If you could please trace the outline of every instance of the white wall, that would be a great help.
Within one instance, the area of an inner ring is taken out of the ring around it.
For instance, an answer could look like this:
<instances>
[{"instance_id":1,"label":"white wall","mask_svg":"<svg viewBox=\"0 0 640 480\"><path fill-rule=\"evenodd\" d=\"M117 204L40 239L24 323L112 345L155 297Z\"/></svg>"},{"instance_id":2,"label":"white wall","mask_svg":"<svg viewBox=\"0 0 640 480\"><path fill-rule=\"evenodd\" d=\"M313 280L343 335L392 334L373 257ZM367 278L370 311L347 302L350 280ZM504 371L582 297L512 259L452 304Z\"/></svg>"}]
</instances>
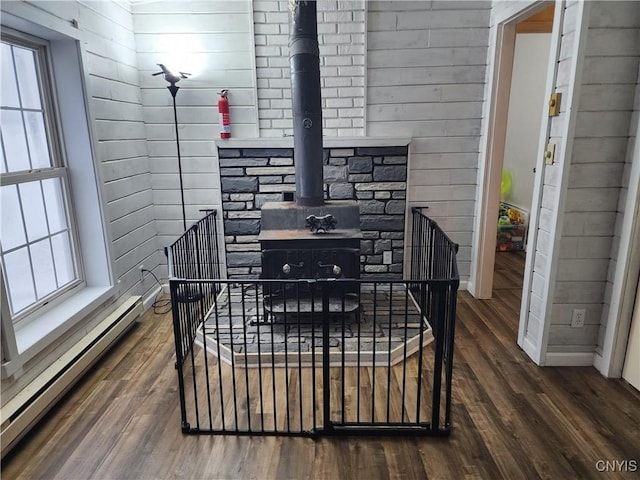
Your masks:
<instances>
[{"instance_id":1,"label":"white wall","mask_svg":"<svg viewBox=\"0 0 640 480\"><path fill-rule=\"evenodd\" d=\"M185 195L187 227L203 216L200 209L221 207L219 172L215 140L219 138L217 92L228 88L233 137L256 137L258 132L252 27L251 0L231 1L198 1L180 2L148 1L132 3L133 23L146 130L146 144L148 152L159 246L168 246L183 232L182 213L172 98L167 88L168 84L161 76L151 76L159 71L158 62L170 68L193 74L177 84L180 88L176 100Z\"/></svg>"},{"instance_id":2,"label":"white wall","mask_svg":"<svg viewBox=\"0 0 640 480\"><path fill-rule=\"evenodd\" d=\"M104 2L78 3L79 15L79 27L83 32L85 46L87 54L88 92L91 97L94 133L98 148L96 152L102 171L103 189L106 206L105 211L111 232L112 250L116 276L122 293L144 294L157 286L151 281L145 282L143 289L138 287L140 275L138 267L141 263L151 270L156 269L163 259L158 249L149 160L146 147L146 136L131 13L128 3ZM55 8L55 2L38 2L40 8Z\"/></svg>"},{"instance_id":3,"label":"white wall","mask_svg":"<svg viewBox=\"0 0 640 480\"><path fill-rule=\"evenodd\" d=\"M530 212L535 175L533 171L538 160L538 147L542 114L547 108L547 99L544 98L549 60L549 50L552 34L545 33L525 34L516 34L516 39L506 134L503 170L507 170L512 175L512 190L506 200Z\"/></svg>"},{"instance_id":4,"label":"white wall","mask_svg":"<svg viewBox=\"0 0 640 480\"><path fill-rule=\"evenodd\" d=\"M572 1L566 3L561 30L558 69L553 88L564 95L559 116L550 118L548 141L557 144L554 165L543 165L541 201L537 215L539 219L537 230L532 230L536 247L533 253L529 301L526 305L526 328L523 346L540 364L557 364L592 365L603 320L607 315L607 282L611 280L617 250L616 237L620 198L624 197L624 176L634 95L638 79L640 7L636 2L601 2L579 3ZM570 327L572 310L583 307L587 312L584 328Z\"/></svg>"},{"instance_id":5,"label":"white wall","mask_svg":"<svg viewBox=\"0 0 640 480\"><path fill-rule=\"evenodd\" d=\"M429 206L429 213L460 246L458 262L461 277L465 280L469 274L480 132L489 36L490 2L424 2L370 1L368 6L367 71L367 134L371 136L411 136L408 188L409 205Z\"/></svg>"},{"instance_id":6,"label":"white wall","mask_svg":"<svg viewBox=\"0 0 640 480\"><path fill-rule=\"evenodd\" d=\"M611 280L607 272L614 272L625 196L623 172L630 167L633 142L629 139L640 56L640 5L636 2L593 2L590 9L586 39L584 64L565 202L562 206L564 215L563 227L561 231L559 258L548 343L550 351L578 351L593 352L598 344L599 334L606 324L607 310L603 311L603 304L607 306ZM573 308L587 308L585 327L579 329L569 327Z\"/></svg>"},{"instance_id":7,"label":"white wall","mask_svg":"<svg viewBox=\"0 0 640 480\"><path fill-rule=\"evenodd\" d=\"M364 134L365 49L365 0L323 0L318 3L318 39L320 51L320 59L324 136L341 137L359 136ZM265 0L255 0L253 4L260 131L260 137L280 137L292 134L292 121L288 41L289 33L288 0L269 1Z\"/></svg>"}]
</instances>

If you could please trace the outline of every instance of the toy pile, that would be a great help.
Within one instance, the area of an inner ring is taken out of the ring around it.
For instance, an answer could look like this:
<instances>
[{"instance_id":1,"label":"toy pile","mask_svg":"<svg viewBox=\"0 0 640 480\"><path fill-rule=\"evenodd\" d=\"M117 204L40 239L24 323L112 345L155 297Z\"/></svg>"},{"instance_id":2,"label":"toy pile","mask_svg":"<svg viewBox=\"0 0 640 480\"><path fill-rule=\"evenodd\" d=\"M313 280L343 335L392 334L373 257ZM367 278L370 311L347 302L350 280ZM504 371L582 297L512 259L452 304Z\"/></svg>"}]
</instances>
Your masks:
<instances>
[{"instance_id":1,"label":"toy pile","mask_svg":"<svg viewBox=\"0 0 640 480\"><path fill-rule=\"evenodd\" d=\"M500 202L497 231L497 242L496 251L510 251L525 250L527 219L527 212L520 208L505 202Z\"/></svg>"}]
</instances>

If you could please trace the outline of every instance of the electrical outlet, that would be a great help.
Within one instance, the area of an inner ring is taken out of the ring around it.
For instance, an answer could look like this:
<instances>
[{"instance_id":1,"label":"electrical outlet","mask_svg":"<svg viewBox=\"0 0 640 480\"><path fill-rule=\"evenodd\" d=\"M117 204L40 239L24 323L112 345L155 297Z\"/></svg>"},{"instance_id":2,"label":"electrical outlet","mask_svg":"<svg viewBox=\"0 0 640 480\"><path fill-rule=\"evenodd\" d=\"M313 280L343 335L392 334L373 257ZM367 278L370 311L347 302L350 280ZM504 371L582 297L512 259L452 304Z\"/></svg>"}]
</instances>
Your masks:
<instances>
[{"instance_id":1,"label":"electrical outlet","mask_svg":"<svg viewBox=\"0 0 640 480\"><path fill-rule=\"evenodd\" d=\"M139 266L140 278L141 283L144 279L144 275L146 270L144 269L144 265L141 265Z\"/></svg>"},{"instance_id":2,"label":"electrical outlet","mask_svg":"<svg viewBox=\"0 0 640 480\"><path fill-rule=\"evenodd\" d=\"M580 328L584 327L586 314L586 309L573 309L572 313L571 326L573 328Z\"/></svg>"},{"instance_id":3,"label":"electrical outlet","mask_svg":"<svg viewBox=\"0 0 640 480\"><path fill-rule=\"evenodd\" d=\"M387 264L387 265L392 263L392 251L384 251L383 254L383 264Z\"/></svg>"}]
</instances>

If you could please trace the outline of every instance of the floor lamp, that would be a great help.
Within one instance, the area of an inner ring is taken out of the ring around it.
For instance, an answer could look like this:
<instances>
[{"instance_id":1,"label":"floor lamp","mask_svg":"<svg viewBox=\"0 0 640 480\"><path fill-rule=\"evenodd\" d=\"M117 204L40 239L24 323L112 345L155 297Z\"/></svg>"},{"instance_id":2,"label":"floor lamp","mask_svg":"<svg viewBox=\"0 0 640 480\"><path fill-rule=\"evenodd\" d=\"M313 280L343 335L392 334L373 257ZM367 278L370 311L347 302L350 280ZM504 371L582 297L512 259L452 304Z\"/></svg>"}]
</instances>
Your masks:
<instances>
[{"instance_id":1,"label":"floor lamp","mask_svg":"<svg viewBox=\"0 0 640 480\"><path fill-rule=\"evenodd\" d=\"M180 188L183 226L183 232L187 231L186 213L181 158L177 115L176 98L179 88L176 84L183 78L187 78L190 74L183 72L173 73L162 64L158 64L162 71L152 74L153 76L162 75L169 84L167 87L171 94L173 102L174 123L175 129L176 141L178 165ZM192 285L183 285L183 288L177 294L177 301L183 303L189 303L198 301L202 298L202 294ZM192 258L193 251L187 249L186 253L189 257L187 266ZM190 277L186 272L180 272L182 277Z\"/></svg>"},{"instance_id":2,"label":"floor lamp","mask_svg":"<svg viewBox=\"0 0 640 480\"><path fill-rule=\"evenodd\" d=\"M169 84L166 88L170 91L173 101L173 107L176 141L178 165L181 198L183 225L183 230L187 231L186 214L184 195L183 181L180 146L179 138L176 101L176 97L179 87L175 84L184 78L187 78L190 74L182 72L174 73L169 70L162 64L157 64L162 70L153 74L153 76L162 75Z\"/></svg>"}]
</instances>

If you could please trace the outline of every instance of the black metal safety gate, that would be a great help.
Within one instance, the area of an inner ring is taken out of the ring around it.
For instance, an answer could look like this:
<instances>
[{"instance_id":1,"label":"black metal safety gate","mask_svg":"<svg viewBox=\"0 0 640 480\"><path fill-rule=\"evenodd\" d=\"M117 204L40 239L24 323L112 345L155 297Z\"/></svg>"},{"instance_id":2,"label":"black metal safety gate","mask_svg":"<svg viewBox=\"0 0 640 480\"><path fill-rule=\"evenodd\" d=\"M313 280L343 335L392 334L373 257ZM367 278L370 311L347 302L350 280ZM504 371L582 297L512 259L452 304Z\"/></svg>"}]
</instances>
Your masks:
<instances>
[{"instance_id":1,"label":"black metal safety gate","mask_svg":"<svg viewBox=\"0 0 640 480\"><path fill-rule=\"evenodd\" d=\"M227 280L203 277L170 279L182 428L185 433L272 434L285 435L356 434L447 435L451 428L451 399L456 297L459 282L456 261L457 247L432 220L413 209L411 274L408 280L329 279L307 280ZM178 258L195 258L203 254L185 253L178 245L196 245L195 240L181 240L167 249L170 265ZM210 260L217 252L209 252L204 256Z\"/></svg>"}]
</instances>

